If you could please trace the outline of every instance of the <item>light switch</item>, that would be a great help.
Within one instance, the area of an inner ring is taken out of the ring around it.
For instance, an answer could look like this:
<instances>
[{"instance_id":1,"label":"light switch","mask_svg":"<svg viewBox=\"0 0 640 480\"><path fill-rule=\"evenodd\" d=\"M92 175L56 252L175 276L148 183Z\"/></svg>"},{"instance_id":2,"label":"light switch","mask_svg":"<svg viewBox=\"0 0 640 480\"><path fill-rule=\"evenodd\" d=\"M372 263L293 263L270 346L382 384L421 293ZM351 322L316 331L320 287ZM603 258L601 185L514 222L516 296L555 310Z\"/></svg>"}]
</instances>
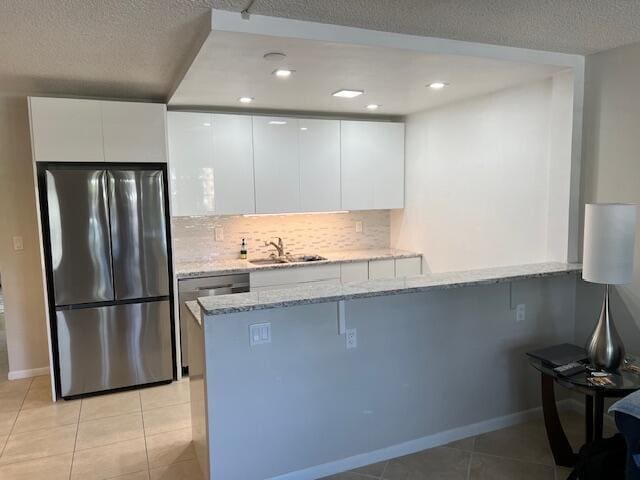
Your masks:
<instances>
[{"instance_id":1,"label":"light switch","mask_svg":"<svg viewBox=\"0 0 640 480\"><path fill-rule=\"evenodd\" d=\"M223 227L215 227L214 229L214 233L215 241L218 242L224 241L224 231Z\"/></svg>"},{"instance_id":2,"label":"light switch","mask_svg":"<svg viewBox=\"0 0 640 480\"><path fill-rule=\"evenodd\" d=\"M21 236L14 236L13 239L13 249L16 251L22 251L24 248L23 237Z\"/></svg>"},{"instance_id":3,"label":"light switch","mask_svg":"<svg viewBox=\"0 0 640 480\"><path fill-rule=\"evenodd\" d=\"M264 323L251 325L249 327L250 346L253 346L262 344L271 343L271 323Z\"/></svg>"},{"instance_id":4,"label":"light switch","mask_svg":"<svg viewBox=\"0 0 640 480\"><path fill-rule=\"evenodd\" d=\"M355 224L355 232L358 233L362 233L363 231L363 222L361 221L356 221Z\"/></svg>"}]
</instances>

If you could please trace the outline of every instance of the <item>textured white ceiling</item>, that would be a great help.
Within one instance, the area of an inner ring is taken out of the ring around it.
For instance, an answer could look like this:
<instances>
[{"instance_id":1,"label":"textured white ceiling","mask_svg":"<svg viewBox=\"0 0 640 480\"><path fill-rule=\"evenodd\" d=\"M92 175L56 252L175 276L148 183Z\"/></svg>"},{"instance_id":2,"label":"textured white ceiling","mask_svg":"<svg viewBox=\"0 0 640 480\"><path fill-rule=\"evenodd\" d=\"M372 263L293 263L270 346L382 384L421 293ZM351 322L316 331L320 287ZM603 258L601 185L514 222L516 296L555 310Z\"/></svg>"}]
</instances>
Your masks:
<instances>
[{"instance_id":1,"label":"textured white ceiling","mask_svg":"<svg viewBox=\"0 0 640 480\"><path fill-rule=\"evenodd\" d=\"M495 91L550 75L566 67L526 64L466 56L433 54L414 51L239 33L212 31L169 102L171 106L242 108L237 98L244 96L254 97L255 101L244 107L250 110L290 110L358 114L367 114L366 105L374 103L383 105L374 113L382 115L405 115L462 99ZM343 88L363 90L365 94L353 99L336 98L330 94ZM293 69L295 73L288 79L278 79L272 73L278 66ZM286 52L286 59L274 63L263 58L267 52ZM450 85L438 92L426 87L428 83L442 80Z\"/></svg>"},{"instance_id":2,"label":"textured white ceiling","mask_svg":"<svg viewBox=\"0 0 640 480\"><path fill-rule=\"evenodd\" d=\"M250 0L0 0L0 90L5 91L164 99L190 58L189 54L208 23L208 9L212 7L240 11ZM414 34L582 54L591 53L640 40L640 1L635 0L255 0L252 9L254 13Z\"/></svg>"}]
</instances>

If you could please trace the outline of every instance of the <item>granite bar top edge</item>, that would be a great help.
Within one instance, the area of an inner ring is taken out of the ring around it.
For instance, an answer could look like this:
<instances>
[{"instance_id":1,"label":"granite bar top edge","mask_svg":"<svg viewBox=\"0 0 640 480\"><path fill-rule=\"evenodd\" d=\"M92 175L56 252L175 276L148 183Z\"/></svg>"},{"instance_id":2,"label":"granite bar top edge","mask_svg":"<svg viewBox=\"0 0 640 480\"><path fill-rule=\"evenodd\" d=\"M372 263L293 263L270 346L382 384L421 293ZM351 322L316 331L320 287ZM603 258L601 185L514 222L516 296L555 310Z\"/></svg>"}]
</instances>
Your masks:
<instances>
[{"instance_id":1,"label":"granite bar top edge","mask_svg":"<svg viewBox=\"0 0 640 480\"><path fill-rule=\"evenodd\" d=\"M549 262L464 271L429 274L400 279L378 280L337 285L323 285L295 287L283 290L275 290L199 298L198 301L204 315L209 316L262 310L309 304L326 303L383 296L417 293L474 286L497 284L520 280L576 274L581 272L582 265L578 263Z\"/></svg>"},{"instance_id":2,"label":"granite bar top edge","mask_svg":"<svg viewBox=\"0 0 640 480\"><path fill-rule=\"evenodd\" d=\"M179 280L217 275L238 274L269 270L282 269L301 268L316 265L323 265L349 263L389 259L396 259L422 257L422 254L398 249L373 249L369 250L347 250L340 252L320 252L319 255L328 259L306 263L290 263L267 265L253 265L249 260L231 259L206 260L202 262L176 262L175 273Z\"/></svg>"}]
</instances>

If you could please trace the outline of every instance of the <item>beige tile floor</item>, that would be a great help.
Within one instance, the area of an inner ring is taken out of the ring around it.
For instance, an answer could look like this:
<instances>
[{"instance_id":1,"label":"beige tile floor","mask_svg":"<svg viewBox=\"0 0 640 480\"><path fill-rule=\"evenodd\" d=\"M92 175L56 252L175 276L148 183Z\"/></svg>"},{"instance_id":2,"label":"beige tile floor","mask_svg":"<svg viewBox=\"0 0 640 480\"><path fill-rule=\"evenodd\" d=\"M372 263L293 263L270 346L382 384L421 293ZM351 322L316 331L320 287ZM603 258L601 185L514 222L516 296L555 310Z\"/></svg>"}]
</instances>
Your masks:
<instances>
[{"instance_id":1,"label":"beige tile floor","mask_svg":"<svg viewBox=\"0 0 640 480\"><path fill-rule=\"evenodd\" d=\"M423 451L418 453L371 465L348 472L328 477L324 480L445 480L562 480L567 478L571 470L554 466L553 460L546 438L543 420L537 420L458 441L445 446ZM576 450L584 441L583 416L573 412L565 412L561 414L564 427L571 443ZM613 425L605 425L605 435L612 435L614 429Z\"/></svg>"},{"instance_id":2,"label":"beige tile floor","mask_svg":"<svg viewBox=\"0 0 640 480\"><path fill-rule=\"evenodd\" d=\"M81 480L104 479L137 480L201 480L191 441L188 382L184 380L170 385L52 404L48 377L6 382L6 373L0 364L0 479L5 480ZM327 478L333 480L560 480L567 477L569 470L554 467L542 421L538 420L458 441L451 444L368 466ZM575 448L583 442L583 416L570 412L562 414L565 430ZM607 434L612 434L612 427L608 426Z\"/></svg>"},{"instance_id":3,"label":"beige tile floor","mask_svg":"<svg viewBox=\"0 0 640 480\"><path fill-rule=\"evenodd\" d=\"M201 480L191 440L188 380L183 380L169 385L72 401L52 403L50 399L50 386L48 377L5 382L6 374L0 371L0 471L0 480L110 479L131 480Z\"/></svg>"}]
</instances>

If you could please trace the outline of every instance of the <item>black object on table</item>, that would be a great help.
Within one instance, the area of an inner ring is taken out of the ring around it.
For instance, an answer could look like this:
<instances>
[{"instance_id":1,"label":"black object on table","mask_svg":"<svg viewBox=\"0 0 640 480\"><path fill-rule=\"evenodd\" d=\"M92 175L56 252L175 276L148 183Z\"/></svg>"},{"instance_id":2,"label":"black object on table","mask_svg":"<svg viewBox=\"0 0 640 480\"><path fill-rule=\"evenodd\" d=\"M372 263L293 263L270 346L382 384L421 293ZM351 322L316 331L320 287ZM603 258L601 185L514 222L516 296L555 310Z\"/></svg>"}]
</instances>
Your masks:
<instances>
[{"instance_id":1,"label":"black object on table","mask_svg":"<svg viewBox=\"0 0 640 480\"><path fill-rule=\"evenodd\" d=\"M621 368L617 373L613 373L608 377L614 384L606 386L597 386L592 384L587 380L591 375L590 370L568 377L560 375L553 369L558 365L544 361L538 357L529 355L529 363L541 373L541 383L543 414L548 439L556 465L567 467L573 467L577 459L577 455L573 450L567 438L559 418L554 391L554 381L566 388L585 395L585 422L586 444L603 437L604 398L621 398L635 391L640 389L640 375L628 371Z\"/></svg>"}]
</instances>

